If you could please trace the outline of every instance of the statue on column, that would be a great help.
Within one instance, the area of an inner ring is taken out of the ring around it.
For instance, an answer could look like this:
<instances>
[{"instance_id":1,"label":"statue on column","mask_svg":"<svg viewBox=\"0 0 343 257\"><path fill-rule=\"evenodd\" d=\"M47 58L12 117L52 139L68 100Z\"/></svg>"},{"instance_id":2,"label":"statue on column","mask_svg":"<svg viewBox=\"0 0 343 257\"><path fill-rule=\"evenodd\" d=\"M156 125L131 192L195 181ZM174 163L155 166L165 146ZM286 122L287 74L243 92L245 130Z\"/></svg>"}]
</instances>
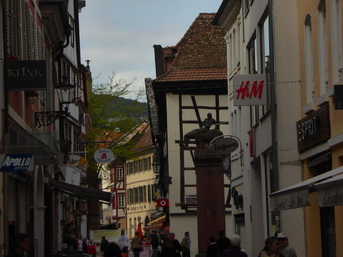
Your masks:
<instances>
[{"instance_id":1,"label":"statue on column","mask_svg":"<svg viewBox=\"0 0 343 257\"><path fill-rule=\"evenodd\" d=\"M184 142L187 148L191 139L195 139L196 144L198 149L204 149L207 144L207 147L211 140L218 136L223 135L223 133L219 130L215 128L213 129L210 128L214 125L218 125L215 119L213 118L211 113L208 113L207 116L202 123L201 127L197 129L195 129L185 134L184 138Z\"/></svg>"}]
</instances>

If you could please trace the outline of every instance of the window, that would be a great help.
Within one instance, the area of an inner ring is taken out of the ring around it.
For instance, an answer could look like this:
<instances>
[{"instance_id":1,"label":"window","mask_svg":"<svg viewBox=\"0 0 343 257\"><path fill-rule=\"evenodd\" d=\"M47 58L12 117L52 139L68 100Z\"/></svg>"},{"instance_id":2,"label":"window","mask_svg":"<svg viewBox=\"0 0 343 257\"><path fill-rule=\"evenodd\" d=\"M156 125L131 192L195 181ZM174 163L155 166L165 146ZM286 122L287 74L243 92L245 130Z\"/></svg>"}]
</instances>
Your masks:
<instances>
[{"instance_id":1,"label":"window","mask_svg":"<svg viewBox=\"0 0 343 257\"><path fill-rule=\"evenodd\" d=\"M327 90L328 80L328 65L327 46L326 17L326 5L325 7L326 2L327 1L323 0L319 2L318 11L318 37L319 43L318 41L319 47L318 46L319 52L319 67L320 91L320 95L321 95L325 94Z\"/></svg>"},{"instance_id":2,"label":"window","mask_svg":"<svg viewBox=\"0 0 343 257\"><path fill-rule=\"evenodd\" d=\"M258 58L257 43L256 36L254 35L247 47L248 55L249 73L252 74L257 74L259 70L258 65ZM251 128L259 122L259 106L251 106L250 108Z\"/></svg>"},{"instance_id":3,"label":"window","mask_svg":"<svg viewBox=\"0 0 343 257\"><path fill-rule=\"evenodd\" d=\"M118 194L118 208L125 208L125 194Z\"/></svg>"},{"instance_id":4,"label":"window","mask_svg":"<svg viewBox=\"0 0 343 257\"><path fill-rule=\"evenodd\" d=\"M312 100L314 96L314 87L313 85L314 81L313 60L313 56L312 37L311 16L309 15L308 14L305 20L305 60L306 80L306 97L307 103L313 102L312 101Z\"/></svg>"},{"instance_id":5,"label":"window","mask_svg":"<svg viewBox=\"0 0 343 257\"><path fill-rule=\"evenodd\" d=\"M143 161L143 168L146 172L148 169L148 158L144 158Z\"/></svg>"},{"instance_id":6,"label":"window","mask_svg":"<svg viewBox=\"0 0 343 257\"><path fill-rule=\"evenodd\" d=\"M259 70L258 68L258 64L257 57L258 59L257 45L256 36L254 36L251 40L247 47L248 53L249 74L257 74Z\"/></svg>"},{"instance_id":7,"label":"window","mask_svg":"<svg viewBox=\"0 0 343 257\"><path fill-rule=\"evenodd\" d=\"M244 0L244 10L246 15L248 13L250 4L249 5L250 0Z\"/></svg>"},{"instance_id":8,"label":"window","mask_svg":"<svg viewBox=\"0 0 343 257\"><path fill-rule=\"evenodd\" d=\"M269 72L270 64L270 52L269 31L269 16L266 16L264 20L261 22L260 27L260 35L261 55L261 64L260 62L262 73L264 73L265 74ZM266 106L262 105L264 106L259 106L259 112L261 115L261 117L266 114L266 113L271 107L270 105Z\"/></svg>"},{"instance_id":9,"label":"window","mask_svg":"<svg viewBox=\"0 0 343 257\"><path fill-rule=\"evenodd\" d=\"M76 46L75 45L75 36L74 25L74 21L73 17L69 14L69 24L71 32L71 37L70 42L72 47Z\"/></svg>"},{"instance_id":10,"label":"window","mask_svg":"<svg viewBox=\"0 0 343 257\"><path fill-rule=\"evenodd\" d=\"M341 39L342 37L341 16L341 11L340 0L331 0L331 28L332 34L331 32L332 52L332 60L333 84L335 84L341 80L342 70L343 66L342 61L342 43Z\"/></svg>"},{"instance_id":11,"label":"window","mask_svg":"<svg viewBox=\"0 0 343 257\"><path fill-rule=\"evenodd\" d=\"M139 202L142 203L144 202L144 193L142 185L140 188L139 186Z\"/></svg>"},{"instance_id":12,"label":"window","mask_svg":"<svg viewBox=\"0 0 343 257\"><path fill-rule=\"evenodd\" d=\"M118 181L122 181L123 179L123 169L121 168L116 168L116 180Z\"/></svg>"},{"instance_id":13,"label":"window","mask_svg":"<svg viewBox=\"0 0 343 257\"><path fill-rule=\"evenodd\" d=\"M148 185L148 189L147 187L148 193L148 202L151 202L152 200L152 185Z\"/></svg>"}]
</instances>

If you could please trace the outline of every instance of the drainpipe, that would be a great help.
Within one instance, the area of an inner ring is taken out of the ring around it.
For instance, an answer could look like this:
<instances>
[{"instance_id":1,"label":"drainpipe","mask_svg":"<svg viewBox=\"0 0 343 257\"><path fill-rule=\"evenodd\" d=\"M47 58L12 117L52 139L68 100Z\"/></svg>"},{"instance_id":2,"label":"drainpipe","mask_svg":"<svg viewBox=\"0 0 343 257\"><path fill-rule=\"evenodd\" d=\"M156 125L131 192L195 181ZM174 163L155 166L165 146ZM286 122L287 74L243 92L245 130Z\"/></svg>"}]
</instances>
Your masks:
<instances>
[{"instance_id":1,"label":"drainpipe","mask_svg":"<svg viewBox=\"0 0 343 257\"><path fill-rule=\"evenodd\" d=\"M269 24L269 33L270 55L270 65L269 82L270 88L271 110L271 127L272 141L273 175L273 181L269 182L274 184L274 188L278 188L278 157L277 134L276 136L277 128L277 115L276 96L275 73L275 68L274 70L275 65L274 56L275 58L274 49L274 33L273 4L273 0L268 0ZM267 217L269 222L269 205L267 200ZM270 225L268 221L268 235L270 230ZM269 191L267 189L267 194ZM269 199L269 197L266 198Z\"/></svg>"},{"instance_id":2,"label":"drainpipe","mask_svg":"<svg viewBox=\"0 0 343 257\"><path fill-rule=\"evenodd\" d=\"M6 7L6 0L2 0L2 19L3 43L3 72L4 76L3 80L4 86L4 127L3 125L4 131L4 153L8 153L9 139L9 110L8 105L9 101L7 75L6 77L7 63L7 23L6 16L7 18ZM3 171L3 208L4 206L3 213L4 217L3 220L4 224L3 225L3 237L4 241L3 248L3 253L8 254L9 237L8 220L8 173Z\"/></svg>"}]
</instances>

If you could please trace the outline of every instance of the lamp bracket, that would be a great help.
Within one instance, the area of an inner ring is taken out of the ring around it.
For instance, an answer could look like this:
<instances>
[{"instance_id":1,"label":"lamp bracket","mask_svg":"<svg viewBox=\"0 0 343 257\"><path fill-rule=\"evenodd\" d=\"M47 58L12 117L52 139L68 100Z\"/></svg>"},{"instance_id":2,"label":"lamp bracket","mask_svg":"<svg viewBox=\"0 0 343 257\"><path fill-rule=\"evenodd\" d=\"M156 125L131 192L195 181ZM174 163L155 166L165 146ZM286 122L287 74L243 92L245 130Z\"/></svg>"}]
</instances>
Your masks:
<instances>
[{"instance_id":1,"label":"lamp bracket","mask_svg":"<svg viewBox=\"0 0 343 257\"><path fill-rule=\"evenodd\" d=\"M64 111L59 111L41 112L35 112L35 123L38 128L43 126L47 126L53 123L57 118L62 117L66 117L70 116L70 113L66 110Z\"/></svg>"}]
</instances>

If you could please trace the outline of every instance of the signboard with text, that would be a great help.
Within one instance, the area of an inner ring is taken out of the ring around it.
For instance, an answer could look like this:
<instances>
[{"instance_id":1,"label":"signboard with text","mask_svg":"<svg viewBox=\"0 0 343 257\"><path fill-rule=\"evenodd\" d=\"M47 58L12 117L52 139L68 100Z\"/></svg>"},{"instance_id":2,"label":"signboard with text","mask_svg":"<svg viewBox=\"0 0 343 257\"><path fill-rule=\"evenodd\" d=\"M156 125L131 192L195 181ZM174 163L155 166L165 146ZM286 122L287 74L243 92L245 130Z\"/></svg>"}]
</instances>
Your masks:
<instances>
[{"instance_id":1,"label":"signboard with text","mask_svg":"<svg viewBox=\"0 0 343 257\"><path fill-rule=\"evenodd\" d=\"M0 171L10 172L27 171L29 170L31 164L32 166L33 164L33 154L9 154L7 155L0 155L0 162L1 166L0 167Z\"/></svg>"},{"instance_id":2,"label":"signboard with text","mask_svg":"<svg viewBox=\"0 0 343 257\"><path fill-rule=\"evenodd\" d=\"M268 99L267 95L267 91L268 87L267 88L266 78L265 74L251 74L247 75L235 75L233 78L233 82L234 104L236 106L244 106L263 105L267 105Z\"/></svg>"},{"instance_id":3,"label":"signboard with text","mask_svg":"<svg viewBox=\"0 0 343 257\"><path fill-rule=\"evenodd\" d=\"M11 91L24 91L43 90L47 90L47 65L45 60L35 60L25 61L13 60L9 60L7 64L7 68L6 73L8 84L8 89Z\"/></svg>"}]
</instances>

